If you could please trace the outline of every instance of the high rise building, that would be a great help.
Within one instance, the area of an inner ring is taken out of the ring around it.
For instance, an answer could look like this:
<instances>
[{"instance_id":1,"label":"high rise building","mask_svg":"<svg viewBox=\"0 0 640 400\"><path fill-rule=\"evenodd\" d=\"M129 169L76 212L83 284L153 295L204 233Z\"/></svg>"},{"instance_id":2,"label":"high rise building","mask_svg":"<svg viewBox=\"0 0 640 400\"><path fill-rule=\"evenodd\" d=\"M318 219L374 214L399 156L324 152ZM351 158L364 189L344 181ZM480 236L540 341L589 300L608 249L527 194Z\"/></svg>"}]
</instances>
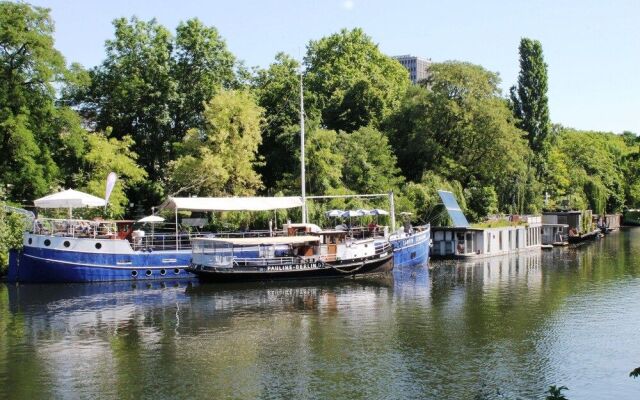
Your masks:
<instances>
[{"instance_id":1,"label":"high rise building","mask_svg":"<svg viewBox=\"0 0 640 400\"><path fill-rule=\"evenodd\" d=\"M392 57L400 62L409 72L411 81L415 84L425 79L429 76L429 67L431 63L431 59L426 59L410 55L401 55Z\"/></svg>"}]
</instances>

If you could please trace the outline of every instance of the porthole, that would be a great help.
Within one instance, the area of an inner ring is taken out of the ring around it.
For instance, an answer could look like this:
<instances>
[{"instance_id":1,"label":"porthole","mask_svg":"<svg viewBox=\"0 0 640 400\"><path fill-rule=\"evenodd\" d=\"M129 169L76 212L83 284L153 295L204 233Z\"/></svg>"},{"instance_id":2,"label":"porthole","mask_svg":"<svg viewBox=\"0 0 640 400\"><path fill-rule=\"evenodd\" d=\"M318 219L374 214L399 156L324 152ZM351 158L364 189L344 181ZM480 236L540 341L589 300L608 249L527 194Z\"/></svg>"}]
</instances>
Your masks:
<instances>
[{"instance_id":1,"label":"porthole","mask_svg":"<svg viewBox=\"0 0 640 400\"><path fill-rule=\"evenodd\" d=\"M134 271L131 271L131 276L133 277L137 277L138 273L136 270L132 270Z\"/></svg>"},{"instance_id":2,"label":"porthole","mask_svg":"<svg viewBox=\"0 0 640 400\"><path fill-rule=\"evenodd\" d=\"M164 276L166 274L166 270L165 269L161 269L160 271L160 275Z\"/></svg>"},{"instance_id":3,"label":"porthole","mask_svg":"<svg viewBox=\"0 0 640 400\"><path fill-rule=\"evenodd\" d=\"M29 238L28 240L28 244L31 245L33 241L32 238Z\"/></svg>"},{"instance_id":4,"label":"porthole","mask_svg":"<svg viewBox=\"0 0 640 400\"><path fill-rule=\"evenodd\" d=\"M50 246L51 242L49 239L47 239L44 241L44 245L46 246Z\"/></svg>"},{"instance_id":5,"label":"porthole","mask_svg":"<svg viewBox=\"0 0 640 400\"><path fill-rule=\"evenodd\" d=\"M152 271L150 270L146 270L145 274L146 276L150 276L152 275Z\"/></svg>"},{"instance_id":6,"label":"porthole","mask_svg":"<svg viewBox=\"0 0 640 400\"><path fill-rule=\"evenodd\" d=\"M180 269L176 268L174 270L174 274L178 275L180 273Z\"/></svg>"},{"instance_id":7,"label":"porthole","mask_svg":"<svg viewBox=\"0 0 640 400\"><path fill-rule=\"evenodd\" d=\"M64 244L64 247L68 248L70 246L70 242L68 241L64 241L63 246Z\"/></svg>"},{"instance_id":8,"label":"porthole","mask_svg":"<svg viewBox=\"0 0 640 400\"><path fill-rule=\"evenodd\" d=\"M102 245L101 243L96 243L95 246L96 249L101 249Z\"/></svg>"}]
</instances>

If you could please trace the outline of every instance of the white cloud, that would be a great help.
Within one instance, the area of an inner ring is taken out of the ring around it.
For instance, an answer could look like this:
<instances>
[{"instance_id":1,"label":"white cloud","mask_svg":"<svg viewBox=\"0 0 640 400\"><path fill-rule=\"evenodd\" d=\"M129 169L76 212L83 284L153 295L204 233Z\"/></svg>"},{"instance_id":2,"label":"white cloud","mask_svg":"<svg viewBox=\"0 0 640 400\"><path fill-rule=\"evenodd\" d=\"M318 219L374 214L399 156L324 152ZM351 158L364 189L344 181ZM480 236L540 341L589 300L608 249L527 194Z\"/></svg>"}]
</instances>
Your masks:
<instances>
[{"instance_id":1,"label":"white cloud","mask_svg":"<svg viewBox=\"0 0 640 400\"><path fill-rule=\"evenodd\" d=\"M355 5L353 0L346 0L342 2L342 7L346 10L350 10L354 8L354 4Z\"/></svg>"}]
</instances>

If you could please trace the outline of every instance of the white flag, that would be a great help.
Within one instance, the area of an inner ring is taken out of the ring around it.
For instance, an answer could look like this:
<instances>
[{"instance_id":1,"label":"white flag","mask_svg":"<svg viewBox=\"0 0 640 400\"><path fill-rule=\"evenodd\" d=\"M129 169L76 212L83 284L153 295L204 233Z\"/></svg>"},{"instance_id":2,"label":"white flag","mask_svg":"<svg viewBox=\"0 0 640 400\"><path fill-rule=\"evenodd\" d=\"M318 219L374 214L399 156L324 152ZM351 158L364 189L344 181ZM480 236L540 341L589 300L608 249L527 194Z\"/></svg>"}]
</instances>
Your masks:
<instances>
[{"instance_id":1,"label":"white flag","mask_svg":"<svg viewBox=\"0 0 640 400\"><path fill-rule=\"evenodd\" d=\"M105 202L108 203L111 193L115 185L117 178L117 176L115 172L110 172L107 177L106 182L105 198Z\"/></svg>"}]
</instances>

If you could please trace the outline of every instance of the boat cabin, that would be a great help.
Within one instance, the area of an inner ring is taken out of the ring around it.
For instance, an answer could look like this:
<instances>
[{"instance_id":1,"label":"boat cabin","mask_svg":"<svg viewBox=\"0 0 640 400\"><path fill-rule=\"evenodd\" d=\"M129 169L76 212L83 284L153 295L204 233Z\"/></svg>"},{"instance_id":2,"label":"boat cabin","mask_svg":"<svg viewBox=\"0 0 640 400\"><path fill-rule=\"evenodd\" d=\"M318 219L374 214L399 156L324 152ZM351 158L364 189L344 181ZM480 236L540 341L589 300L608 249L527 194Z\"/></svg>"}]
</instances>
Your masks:
<instances>
[{"instance_id":1,"label":"boat cabin","mask_svg":"<svg viewBox=\"0 0 640 400\"><path fill-rule=\"evenodd\" d=\"M541 240L543 245L552 245L559 246L568 245L569 224L543 224L541 230L542 228L542 235Z\"/></svg>"},{"instance_id":2,"label":"boat cabin","mask_svg":"<svg viewBox=\"0 0 640 400\"><path fill-rule=\"evenodd\" d=\"M483 228L477 227L431 227L431 235L433 246L430 253L434 257L450 257L457 258L480 257L499 255L526 250L541 248L541 224L540 217L528 216L517 218L525 224Z\"/></svg>"}]
</instances>

